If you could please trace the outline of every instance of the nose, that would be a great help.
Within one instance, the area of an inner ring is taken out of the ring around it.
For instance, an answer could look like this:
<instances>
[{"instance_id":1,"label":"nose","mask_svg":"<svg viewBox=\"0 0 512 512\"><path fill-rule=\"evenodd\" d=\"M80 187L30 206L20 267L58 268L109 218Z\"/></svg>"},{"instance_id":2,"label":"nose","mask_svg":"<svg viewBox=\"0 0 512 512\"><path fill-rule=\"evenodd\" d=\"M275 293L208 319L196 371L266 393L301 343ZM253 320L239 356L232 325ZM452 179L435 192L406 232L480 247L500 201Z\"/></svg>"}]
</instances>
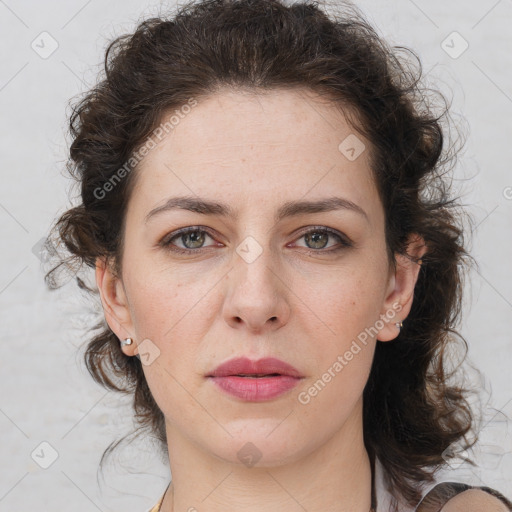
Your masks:
<instances>
[{"instance_id":1,"label":"nose","mask_svg":"<svg viewBox=\"0 0 512 512\"><path fill-rule=\"evenodd\" d=\"M232 269L227 275L228 288L223 310L224 319L230 326L236 329L245 329L254 334L278 329L287 323L290 313L290 309L288 301L290 290L287 286L283 275L272 268L270 249L265 249L256 260L249 263L237 254Z\"/></svg>"}]
</instances>

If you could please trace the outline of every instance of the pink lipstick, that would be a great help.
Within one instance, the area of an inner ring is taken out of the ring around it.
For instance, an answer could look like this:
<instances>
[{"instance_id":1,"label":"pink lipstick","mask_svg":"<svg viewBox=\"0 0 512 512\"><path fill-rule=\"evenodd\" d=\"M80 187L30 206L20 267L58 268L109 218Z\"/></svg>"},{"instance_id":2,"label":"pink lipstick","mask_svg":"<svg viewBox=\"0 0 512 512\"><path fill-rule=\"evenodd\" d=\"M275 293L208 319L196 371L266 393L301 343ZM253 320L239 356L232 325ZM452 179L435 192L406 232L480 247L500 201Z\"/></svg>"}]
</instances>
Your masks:
<instances>
[{"instance_id":1,"label":"pink lipstick","mask_svg":"<svg viewBox=\"0 0 512 512\"><path fill-rule=\"evenodd\" d=\"M229 360L217 367L211 374L207 375L223 391L231 395L246 401L260 402L272 399L285 393L297 385L303 377L297 369L285 362L275 358L265 358L253 361L245 357L237 357Z\"/></svg>"}]
</instances>

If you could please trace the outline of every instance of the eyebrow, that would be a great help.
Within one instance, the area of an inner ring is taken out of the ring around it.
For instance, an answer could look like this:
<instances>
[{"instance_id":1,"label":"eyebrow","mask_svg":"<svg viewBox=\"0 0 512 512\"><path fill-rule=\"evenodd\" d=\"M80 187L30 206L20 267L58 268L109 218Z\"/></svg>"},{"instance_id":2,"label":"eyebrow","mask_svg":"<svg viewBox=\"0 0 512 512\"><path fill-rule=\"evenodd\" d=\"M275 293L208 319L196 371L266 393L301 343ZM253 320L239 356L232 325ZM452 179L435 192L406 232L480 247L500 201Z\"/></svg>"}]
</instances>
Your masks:
<instances>
[{"instance_id":1,"label":"eyebrow","mask_svg":"<svg viewBox=\"0 0 512 512\"><path fill-rule=\"evenodd\" d=\"M339 210L349 210L357 213L361 215L368 221L368 216L364 210L358 205L348 199L337 197L332 197L313 201L292 201L285 203L281 206L276 214L275 219L276 223L286 218L300 215ZM145 216L145 223L158 214L167 211L175 209L183 209L205 215L217 215L223 217L230 217L237 218L237 213L228 205L198 197L187 196L171 197L164 204L153 209Z\"/></svg>"}]
</instances>

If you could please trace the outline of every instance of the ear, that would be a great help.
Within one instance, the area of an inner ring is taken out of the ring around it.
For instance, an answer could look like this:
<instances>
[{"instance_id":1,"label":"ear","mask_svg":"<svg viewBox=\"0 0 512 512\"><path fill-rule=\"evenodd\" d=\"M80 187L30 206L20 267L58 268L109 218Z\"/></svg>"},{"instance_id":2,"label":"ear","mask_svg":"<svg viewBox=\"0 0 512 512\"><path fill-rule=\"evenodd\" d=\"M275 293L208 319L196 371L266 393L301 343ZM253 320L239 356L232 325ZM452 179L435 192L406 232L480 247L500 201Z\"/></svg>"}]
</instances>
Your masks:
<instances>
[{"instance_id":1,"label":"ear","mask_svg":"<svg viewBox=\"0 0 512 512\"><path fill-rule=\"evenodd\" d=\"M95 276L101 299L105 318L109 326L119 339L123 340L129 337L133 339L133 343L121 348L126 355L132 356L137 354L137 344L133 335L134 331L131 314L129 308L125 290L121 279L117 277L106 258L97 258L96 263Z\"/></svg>"},{"instance_id":2,"label":"ear","mask_svg":"<svg viewBox=\"0 0 512 512\"><path fill-rule=\"evenodd\" d=\"M396 269L391 268L385 300L381 312L381 319L385 320L384 326L377 335L377 339L381 341L389 341L397 337L399 333L396 323L404 322L409 313L412 305L414 294L414 290L422 263L421 259L427 250L427 247L422 237L416 234L411 234L408 239L407 246L407 255L399 254L395 254L396 264Z\"/></svg>"}]
</instances>

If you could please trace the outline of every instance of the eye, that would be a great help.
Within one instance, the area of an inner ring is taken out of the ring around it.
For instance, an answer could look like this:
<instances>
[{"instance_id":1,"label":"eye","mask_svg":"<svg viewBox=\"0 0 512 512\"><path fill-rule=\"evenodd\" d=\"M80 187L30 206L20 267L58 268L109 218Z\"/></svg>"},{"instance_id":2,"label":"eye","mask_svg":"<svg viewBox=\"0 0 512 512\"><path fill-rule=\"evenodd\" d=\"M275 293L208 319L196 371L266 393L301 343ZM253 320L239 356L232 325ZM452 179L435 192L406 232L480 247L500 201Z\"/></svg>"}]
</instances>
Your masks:
<instances>
[{"instance_id":1,"label":"eye","mask_svg":"<svg viewBox=\"0 0 512 512\"><path fill-rule=\"evenodd\" d=\"M352 246L352 243L345 237L336 231L329 228L319 226L315 226L307 231L302 233L300 237L306 241L306 248L311 250L309 252L335 252L344 248ZM338 247L335 243L333 250L332 248L326 249L329 238L338 240Z\"/></svg>"},{"instance_id":2,"label":"eye","mask_svg":"<svg viewBox=\"0 0 512 512\"><path fill-rule=\"evenodd\" d=\"M172 251L177 253L190 254L209 247L215 246L217 244L212 244L208 246L204 245L206 238L214 240L213 236L209 231L198 226L191 226L172 233L161 241L159 245ZM313 253L326 252L336 252L344 248L353 247L349 239L338 232L329 228L320 226L315 226L307 231L303 232L297 240L303 238L306 242L306 249ZM338 240L338 244L331 248L326 249L329 238ZM181 242L182 246L177 245Z\"/></svg>"},{"instance_id":3,"label":"eye","mask_svg":"<svg viewBox=\"0 0 512 512\"><path fill-rule=\"evenodd\" d=\"M192 226L178 231L171 234L173 236L164 238L160 243L160 245L178 253L190 253L195 251L195 250L204 248L203 245L207 237L213 239L209 232L204 229L202 229L198 226ZM178 246L172 242L176 240L184 245L182 247Z\"/></svg>"}]
</instances>

